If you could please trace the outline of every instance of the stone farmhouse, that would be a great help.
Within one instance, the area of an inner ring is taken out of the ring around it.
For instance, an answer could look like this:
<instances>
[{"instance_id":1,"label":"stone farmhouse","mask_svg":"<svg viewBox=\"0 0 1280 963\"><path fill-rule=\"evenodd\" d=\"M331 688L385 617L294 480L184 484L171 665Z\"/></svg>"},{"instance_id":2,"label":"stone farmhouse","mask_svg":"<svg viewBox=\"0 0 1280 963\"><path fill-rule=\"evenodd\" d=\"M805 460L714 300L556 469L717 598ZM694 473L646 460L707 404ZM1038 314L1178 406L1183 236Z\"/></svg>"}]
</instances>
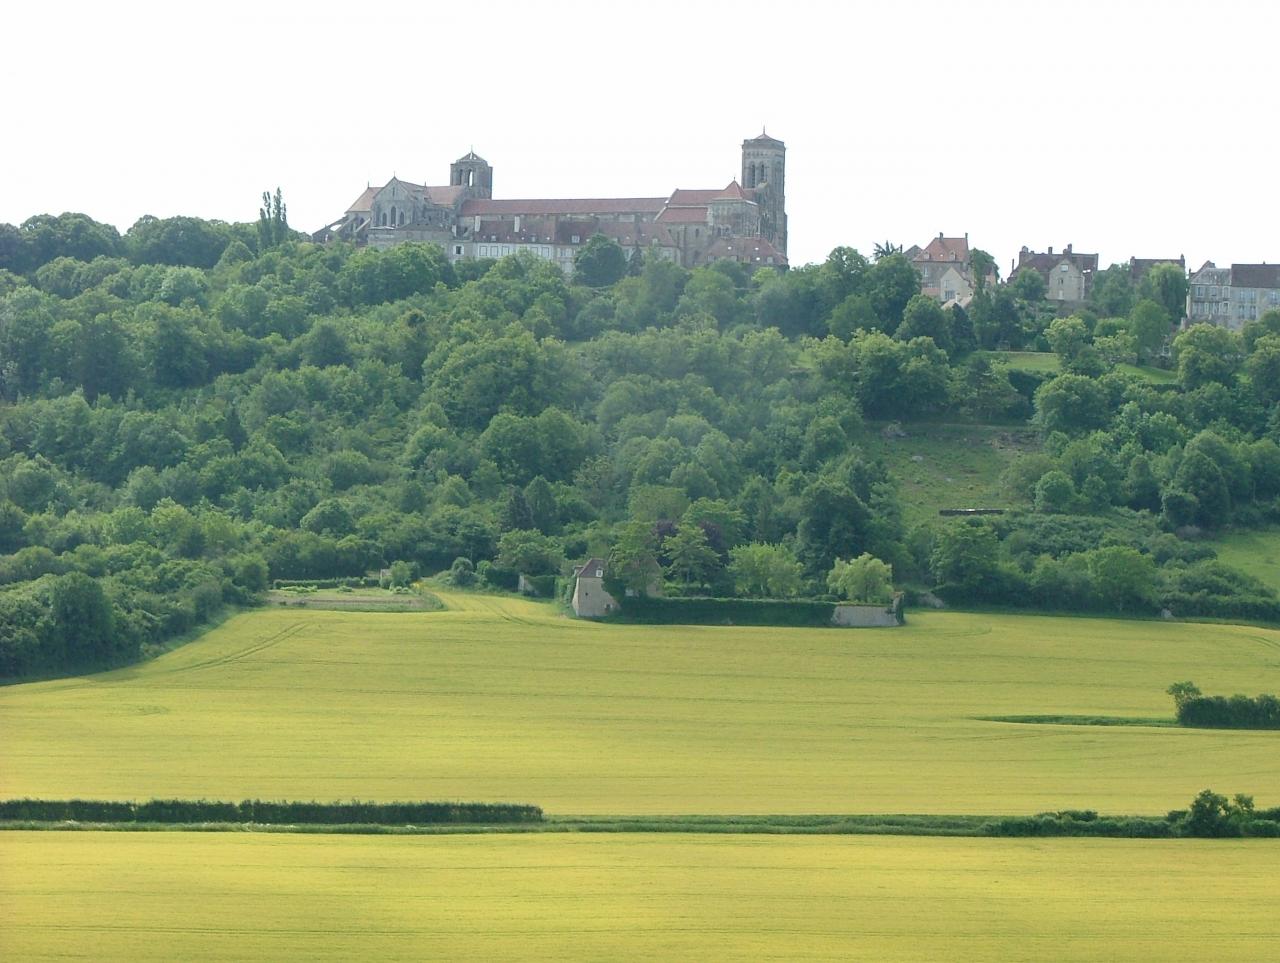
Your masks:
<instances>
[{"instance_id":1,"label":"stone farmhouse","mask_svg":"<svg viewBox=\"0 0 1280 963\"><path fill-rule=\"evenodd\" d=\"M1269 310L1280 309L1280 264L1233 264L1228 268L1219 268L1212 262L1207 262L1189 277L1187 304L1187 319L1189 323L1214 323L1237 331L1250 321L1256 320Z\"/></svg>"},{"instance_id":2,"label":"stone farmhouse","mask_svg":"<svg viewBox=\"0 0 1280 963\"><path fill-rule=\"evenodd\" d=\"M1080 303L1088 300L1092 287L1093 279L1098 270L1099 257L1097 253L1089 254L1074 252L1071 243L1064 250L1056 254L1051 246L1045 253L1034 252L1024 245L1020 251L1018 260L1011 270L1009 281L1013 282L1023 270L1033 270L1039 272L1046 282L1046 300L1070 303Z\"/></svg>"},{"instance_id":3,"label":"stone farmhouse","mask_svg":"<svg viewBox=\"0 0 1280 963\"><path fill-rule=\"evenodd\" d=\"M503 199L493 197L494 168L472 150L451 164L448 185L436 186L413 183L394 177L381 187L368 187L340 218L312 235L316 241L345 240L380 248L410 241L438 243L450 259L502 257L522 251L555 263L570 274L577 250L597 233L616 240L632 258L647 251L690 268L721 260L733 260L752 268L787 265L787 217L785 209L785 143L763 132L741 144L741 174L723 187L704 189L676 189L666 196L635 198Z\"/></svg>"}]
</instances>

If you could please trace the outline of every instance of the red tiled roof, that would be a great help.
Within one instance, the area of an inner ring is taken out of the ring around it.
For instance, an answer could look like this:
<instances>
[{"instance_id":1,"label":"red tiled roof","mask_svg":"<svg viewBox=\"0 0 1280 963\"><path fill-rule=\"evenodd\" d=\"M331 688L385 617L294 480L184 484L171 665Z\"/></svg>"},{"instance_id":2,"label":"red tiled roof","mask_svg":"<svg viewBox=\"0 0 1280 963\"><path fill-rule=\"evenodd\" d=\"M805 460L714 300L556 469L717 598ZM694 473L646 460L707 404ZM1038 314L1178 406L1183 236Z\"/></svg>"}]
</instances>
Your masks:
<instances>
[{"instance_id":1,"label":"red tiled roof","mask_svg":"<svg viewBox=\"0 0 1280 963\"><path fill-rule=\"evenodd\" d=\"M704 206L717 196L722 193L721 189L676 189L666 201L668 207Z\"/></svg>"},{"instance_id":2,"label":"red tiled roof","mask_svg":"<svg viewBox=\"0 0 1280 963\"><path fill-rule=\"evenodd\" d=\"M461 212L463 216L488 215L567 215L616 214L638 213L643 214L656 214L662 210L665 198L610 198L601 199L474 199L464 202Z\"/></svg>"},{"instance_id":3,"label":"red tiled roof","mask_svg":"<svg viewBox=\"0 0 1280 963\"><path fill-rule=\"evenodd\" d=\"M656 223L706 223L708 219L707 206L689 207L666 207L655 220Z\"/></svg>"},{"instance_id":4,"label":"red tiled roof","mask_svg":"<svg viewBox=\"0 0 1280 963\"><path fill-rule=\"evenodd\" d=\"M782 265L787 263L787 259L767 240L759 235L751 237L719 237L707 251L707 259L730 258L750 263Z\"/></svg>"},{"instance_id":5,"label":"red tiled roof","mask_svg":"<svg viewBox=\"0 0 1280 963\"><path fill-rule=\"evenodd\" d=\"M916 255L912 260L938 262L956 262L967 263L970 259L969 245L967 237L948 238L940 236L932 239L926 247Z\"/></svg>"},{"instance_id":6,"label":"red tiled roof","mask_svg":"<svg viewBox=\"0 0 1280 963\"><path fill-rule=\"evenodd\" d=\"M428 200L437 205L448 207L453 207L466 189L462 186L425 186L424 190Z\"/></svg>"},{"instance_id":7,"label":"red tiled roof","mask_svg":"<svg viewBox=\"0 0 1280 963\"><path fill-rule=\"evenodd\" d=\"M727 187L717 194L715 199L723 199L746 200L746 195L735 178Z\"/></svg>"}]
</instances>

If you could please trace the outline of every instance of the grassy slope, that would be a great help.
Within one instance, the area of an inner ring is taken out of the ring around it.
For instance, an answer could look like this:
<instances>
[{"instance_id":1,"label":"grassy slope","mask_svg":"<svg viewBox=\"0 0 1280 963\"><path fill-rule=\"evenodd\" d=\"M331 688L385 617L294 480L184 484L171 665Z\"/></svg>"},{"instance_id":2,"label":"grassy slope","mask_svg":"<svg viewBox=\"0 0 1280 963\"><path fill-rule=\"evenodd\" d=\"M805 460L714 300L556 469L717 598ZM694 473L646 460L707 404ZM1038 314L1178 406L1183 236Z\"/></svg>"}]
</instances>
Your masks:
<instances>
[{"instance_id":1,"label":"grassy slope","mask_svg":"<svg viewBox=\"0 0 1280 963\"><path fill-rule=\"evenodd\" d=\"M1069 807L1153 814L1184 805L1202 787L1254 793L1266 805L1280 797L1280 734L1129 727L1034 726L976 721L973 716L1035 713L1152 717L1170 712L1165 686L1189 677L1211 692L1280 690L1280 633L1247 627L918 612L904 629L850 631L596 625L557 618L545 604L476 595L452 595L443 613L379 614L269 610L238 616L199 641L145 665L102 675L0 689L0 792L7 796L131 798L455 799L534 802L553 814L758 813L1017 813Z\"/></svg>"},{"instance_id":2,"label":"grassy slope","mask_svg":"<svg viewBox=\"0 0 1280 963\"><path fill-rule=\"evenodd\" d=\"M988 353L992 360L1002 363L1012 369L1042 374L1056 374L1062 369L1058 356L1050 352L1039 352L1009 351L1003 352L993 351ZM1177 374L1170 370L1149 366L1122 364L1117 366L1119 370L1127 374L1143 378L1157 384L1168 384L1177 381Z\"/></svg>"},{"instance_id":3,"label":"grassy slope","mask_svg":"<svg viewBox=\"0 0 1280 963\"><path fill-rule=\"evenodd\" d=\"M1274 912L1275 848L1262 841L967 840L690 836L557 836L420 838L14 832L0 835L0 901L6 957L25 961L78 958L139 961L186 959L797 959L1262 960L1280 957Z\"/></svg>"},{"instance_id":4,"label":"grassy slope","mask_svg":"<svg viewBox=\"0 0 1280 963\"><path fill-rule=\"evenodd\" d=\"M903 426L907 437L887 439L880 435L862 443L869 453L884 458L894 477L900 482L899 493L908 525L937 518L939 509L977 507L1010 507L1001 490L1000 475L1021 452L1039 450L1038 440L1028 430L1001 426L910 423Z\"/></svg>"},{"instance_id":5,"label":"grassy slope","mask_svg":"<svg viewBox=\"0 0 1280 963\"><path fill-rule=\"evenodd\" d=\"M1234 532L1213 543L1220 560L1253 576L1280 592L1280 529L1272 528L1264 530Z\"/></svg>"}]
</instances>

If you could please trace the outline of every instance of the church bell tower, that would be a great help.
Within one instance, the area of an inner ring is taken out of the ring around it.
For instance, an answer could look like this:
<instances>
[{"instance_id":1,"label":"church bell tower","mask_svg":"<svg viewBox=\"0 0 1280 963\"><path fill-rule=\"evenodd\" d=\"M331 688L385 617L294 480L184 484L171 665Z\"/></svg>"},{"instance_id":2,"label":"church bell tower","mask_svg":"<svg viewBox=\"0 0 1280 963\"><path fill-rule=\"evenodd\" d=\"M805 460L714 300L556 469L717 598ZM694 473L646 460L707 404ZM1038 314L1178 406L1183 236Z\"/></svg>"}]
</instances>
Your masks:
<instances>
[{"instance_id":1,"label":"church bell tower","mask_svg":"<svg viewBox=\"0 0 1280 963\"><path fill-rule=\"evenodd\" d=\"M744 141L742 145L742 173L740 182L743 188L755 190L761 221L761 234L785 256L787 244L787 228L785 206L785 143L762 131L761 135Z\"/></svg>"},{"instance_id":2,"label":"church bell tower","mask_svg":"<svg viewBox=\"0 0 1280 963\"><path fill-rule=\"evenodd\" d=\"M470 196L474 198L488 199L492 197L492 167L472 150L451 164L449 185L470 188Z\"/></svg>"}]
</instances>

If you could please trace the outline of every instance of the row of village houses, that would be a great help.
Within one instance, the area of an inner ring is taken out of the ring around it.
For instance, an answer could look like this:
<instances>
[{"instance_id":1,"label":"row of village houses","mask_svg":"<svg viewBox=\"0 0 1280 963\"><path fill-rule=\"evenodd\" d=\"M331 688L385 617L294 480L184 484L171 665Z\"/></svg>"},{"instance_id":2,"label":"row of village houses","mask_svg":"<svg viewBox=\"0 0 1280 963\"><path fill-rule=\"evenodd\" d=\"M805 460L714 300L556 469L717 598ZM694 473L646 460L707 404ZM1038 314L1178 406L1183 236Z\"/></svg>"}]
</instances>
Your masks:
<instances>
[{"instance_id":1,"label":"row of village houses","mask_svg":"<svg viewBox=\"0 0 1280 963\"><path fill-rule=\"evenodd\" d=\"M1271 310L1280 309L1280 264L1235 264L1221 268L1208 261L1198 270L1190 273L1184 321L1190 323L1207 322L1237 330ZM976 291L976 279L968 235L953 238L940 234L924 247L914 246L903 252L921 274L921 291L946 303L966 304ZM1060 251L1033 252L1024 246L1011 267L1010 283L1023 271L1036 271L1043 277L1047 299L1070 305L1088 302L1099 266L1098 254L1078 252L1069 244ZM1129 258L1130 281L1136 286L1155 265L1169 263L1186 272L1185 258L1180 255L1176 258ZM987 280L993 285L996 279L993 273Z\"/></svg>"}]
</instances>

